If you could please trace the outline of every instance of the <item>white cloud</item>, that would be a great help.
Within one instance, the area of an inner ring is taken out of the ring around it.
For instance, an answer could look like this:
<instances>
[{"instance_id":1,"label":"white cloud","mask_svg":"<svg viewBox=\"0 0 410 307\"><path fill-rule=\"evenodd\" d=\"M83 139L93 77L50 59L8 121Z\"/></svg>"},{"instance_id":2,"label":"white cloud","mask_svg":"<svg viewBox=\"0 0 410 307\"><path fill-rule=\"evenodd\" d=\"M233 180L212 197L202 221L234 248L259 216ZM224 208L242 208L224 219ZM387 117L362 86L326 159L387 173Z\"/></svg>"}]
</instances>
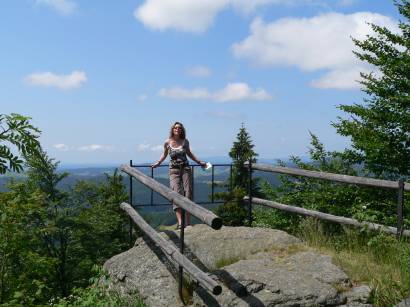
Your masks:
<instances>
[{"instance_id":1,"label":"white cloud","mask_svg":"<svg viewBox=\"0 0 410 307\"><path fill-rule=\"evenodd\" d=\"M150 146L150 144L145 144L145 143L143 144L139 144L137 147L137 151L140 152L149 150Z\"/></svg>"},{"instance_id":2,"label":"white cloud","mask_svg":"<svg viewBox=\"0 0 410 307\"><path fill-rule=\"evenodd\" d=\"M247 14L256 10L259 6L274 5L284 5L288 6L309 5L322 5L324 2L324 0L231 0L230 3L234 9Z\"/></svg>"},{"instance_id":3,"label":"white cloud","mask_svg":"<svg viewBox=\"0 0 410 307\"><path fill-rule=\"evenodd\" d=\"M328 74L321 79L311 83L315 86L325 88L357 88L357 81L360 77L359 71L366 69L355 57L351 51L356 49L350 37L362 40L373 33L369 23L373 23L390 28L394 31L398 31L396 21L386 16L374 13L361 12L348 15L336 13L329 13L310 18L285 18L267 24L258 18L253 21L250 28L251 34L241 42L233 45L232 50L236 58L246 58L255 64L262 67L275 66L294 66L306 71L328 70Z\"/></svg>"},{"instance_id":4,"label":"white cloud","mask_svg":"<svg viewBox=\"0 0 410 307\"><path fill-rule=\"evenodd\" d=\"M68 0L36 0L36 4L43 5L50 7L62 15L69 15L75 12L77 5L75 2Z\"/></svg>"},{"instance_id":5,"label":"white cloud","mask_svg":"<svg viewBox=\"0 0 410 307\"><path fill-rule=\"evenodd\" d=\"M34 86L51 87L55 87L62 90L67 90L80 87L80 86L87 81L87 77L84 71L74 71L68 75L59 75L49 72L43 72L35 73L28 75L25 79L27 83Z\"/></svg>"},{"instance_id":6,"label":"white cloud","mask_svg":"<svg viewBox=\"0 0 410 307\"><path fill-rule=\"evenodd\" d=\"M107 145L95 144L90 144L92 145L87 145L76 148L78 149L76 150L89 152L96 151L112 151L112 146Z\"/></svg>"},{"instance_id":7,"label":"white cloud","mask_svg":"<svg viewBox=\"0 0 410 307\"><path fill-rule=\"evenodd\" d=\"M173 87L171 88L164 88L159 91L158 95L164 97L177 100L184 100L188 99L192 100L203 99L209 99L210 95L207 89L203 88L185 89L184 89L180 87Z\"/></svg>"},{"instance_id":8,"label":"white cloud","mask_svg":"<svg viewBox=\"0 0 410 307\"><path fill-rule=\"evenodd\" d=\"M162 151L164 148L164 146L162 145L156 145L151 147L151 151L158 152L158 151Z\"/></svg>"},{"instance_id":9,"label":"white cloud","mask_svg":"<svg viewBox=\"0 0 410 307\"><path fill-rule=\"evenodd\" d=\"M265 90L261 89L256 89L254 90L250 88L248 84L244 83L229 83L226 87L212 95L215 100L221 102L235 101L244 100L268 100L272 98Z\"/></svg>"},{"instance_id":10,"label":"white cloud","mask_svg":"<svg viewBox=\"0 0 410 307\"><path fill-rule=\"evenodd\" d=\"M143 94L142 94L138 96L137 99L139 102L143 102L147 100L148 96L149 95Z\"/></svg>"},{"instance_id":11,"label":"white cloud","mask_svg":"<svg viewBox=\"0 0 410 307\"><path fill-rule=\"evenodd\" d=\"M162 151L164 147L162 146L164 145L153 145L146 143L142 143L137 146L137 150L138 152L151 151L155 152L160 151Z\"/></svg>"},{"instance_id":12,"label":"white cloud","mask_svg":"<svg viewBox=\"0 0 410 307\"><path fill-rule=\"evenodd\" d=\"M272 5L326 5L326 0L203 0L199 1L191 0L145 0L145 2L134 11L134 17L147 27L156 30L164 30L171 29L189 32L200 33L205 31L212 25L215 18L221 11L231 8L245 14L252 12L261 6Z\"/></svg>"},{"instance_id":13,"label":"white cloud","mask_svg":"<svg viewBox=\"0 0 410 307\"><path fill-rule=\"evenodd\" d=\"M344 66L356 62L352 52L355 47L350 37L362 39L373 32L367 22L375 23L395 28L395 22L388 17L373 13L358 13L347 15L336 13L329 13L310 18L286 18L267 24L258 18L251 25L251 35L243 41L232 46L234 54L240 58L248 58L261 66L278 65L292 65L308 71Z\"/></svg>"},{"instance_id":14,"label":"white cloud","mask_svg":"<svg viewBox=\"0 0 410 307\"><path fill-rule=\"evenodd\" d=\"M69 146L65 144L61 144L63 143L59 144L54 144L52 147L58 150L63 151L67 151L69 150Z\"/></svg>"},{"instance_id":15,"label":"white cloud","mask_svg":"<svg viewBox=\"0 0 410 307\"><path fill-rule=\"evenodd\" d=\"M360 89L361 86L359 82L360 78L360 72L370 72L364 67L356 66L354 67L350 67L346 69L335 69L330 71L320 78L311 82L311 86L318 88L327 89Z\"/></svg>"},{"instance_id":16,"label":"white cloud","mask_svg":"<svg viewBox=\"0 0 410 307\"><path fill-rule=\"evenodd\" d=\"M211 25L217 13L225 8L229 2L229 0L203 0L199 1L185 0L181 0L177 1L173 0L146 0L142 5L135 10L134 16L147 27L157 30L174 29L191 32L203 32Z\"/></svg>"},{"instance_id":17,"label":"white cloud","mask_svg":"<svg viewBox=\"0 0 410 307\"><path fill-rule=\"evenodd\" d=\"M210 100L220 102L227 102L249 100L255 101L256 100L270 100L271 96L263 89L254 89L250 88L248 84L239 82L237 83L230 83L222 89L215 92L211 92L204 88L184 89L179 87L165 88L161 89L158 94L160 96L176 100Z\"/></svg>"},{"instance_id":18,"label":"white cloud","mask_svg":"<svg viewBox=\"0 0 410 307\"><path fill-rule=\"evenodd\" d=\"M212 75L212 70L209 68L205 66L193 66L185 69L186 74L193 77L197 77L201 78L208 77Z\"/></svg>"}]
</instances>

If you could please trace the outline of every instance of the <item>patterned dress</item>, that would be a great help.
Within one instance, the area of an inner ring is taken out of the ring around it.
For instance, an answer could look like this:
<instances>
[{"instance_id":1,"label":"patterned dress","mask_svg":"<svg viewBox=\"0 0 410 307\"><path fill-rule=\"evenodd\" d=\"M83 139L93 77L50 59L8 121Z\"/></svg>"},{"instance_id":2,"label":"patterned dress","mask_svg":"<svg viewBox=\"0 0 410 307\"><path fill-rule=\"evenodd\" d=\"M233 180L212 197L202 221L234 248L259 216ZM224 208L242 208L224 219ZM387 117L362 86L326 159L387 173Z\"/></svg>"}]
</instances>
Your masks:
<instances>
[{"instance_id":1,"label":"patterned dress","mask_svg":"<svg viewBox=\"0 0 410 307\"><path fill-rule=\"evenodd\" d=\"M175 148L170 145L169 141L167 145L168 147L168 151L170 158L169 173L170 181L170 185L171 189L188 198L188 199L192 199L191 171L188 160L186 154L189 144L188 140L184 140L184 143L180 146ZM173 203L173 210L176 210L178 207Z\"/></svg>"}]
</instances>

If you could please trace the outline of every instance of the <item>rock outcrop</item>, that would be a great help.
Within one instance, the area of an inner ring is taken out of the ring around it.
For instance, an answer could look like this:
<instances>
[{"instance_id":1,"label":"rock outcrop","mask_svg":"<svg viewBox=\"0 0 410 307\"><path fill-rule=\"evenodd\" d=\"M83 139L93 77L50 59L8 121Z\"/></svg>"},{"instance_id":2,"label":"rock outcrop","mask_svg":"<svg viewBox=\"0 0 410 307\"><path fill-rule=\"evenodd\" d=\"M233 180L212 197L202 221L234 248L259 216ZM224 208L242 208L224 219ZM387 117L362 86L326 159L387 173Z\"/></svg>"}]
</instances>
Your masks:
<instances>
[{"instance_id":1,"label":"rock outcrop","mask_svg":"<svg viewBox=\"0 0 410 307\"><path fill-rule=\"evenodd\" d=\"M410 298L408 298L401 301L401 302L394 306L395 307L410 307Z\"/></svg>"},{"instance_id":2,"label":"rock outcrop","mask_svg":"<svg viewBox=\"0 0 410 307\"><path fill-rule=\"evenodd\" d=\"M186 298L192 306L349 306L369 306L370 289L366 286L352 287L348 277L341 269L333 264L330 256L319 254L307 248L296 238L282 231L261 228L233 227L223 227L220 231L215 231L204 225L196 225L185 230L186 254L193 262L220 282L223 288L222 295L215 296L198 286L190 293L187 289ZM149 239L139 238L132 249L108 260L104 266L109 273L111 281L111 288L126 296L138 293L149 306L183 306L178 296L178 289L175 266L164 255L158 247L153 246ZM178 232L167 231L163 235L178 244Z\"/></svg>"}]
</instances>

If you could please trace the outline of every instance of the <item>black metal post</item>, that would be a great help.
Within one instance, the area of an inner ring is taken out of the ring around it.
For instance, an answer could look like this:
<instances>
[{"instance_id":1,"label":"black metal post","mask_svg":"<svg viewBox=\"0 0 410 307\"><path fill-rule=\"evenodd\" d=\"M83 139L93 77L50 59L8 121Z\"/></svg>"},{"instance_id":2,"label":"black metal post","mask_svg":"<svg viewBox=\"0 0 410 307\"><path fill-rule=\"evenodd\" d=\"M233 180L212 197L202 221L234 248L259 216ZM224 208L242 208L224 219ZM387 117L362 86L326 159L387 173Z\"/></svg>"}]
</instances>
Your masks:
<instances>
[{"instance_id":1,"label":"black metal post","mask_svg":"<svg viewBox=\"0 0 410 307\"><path fill-rule=\"evenodd\" d=\"M191 189L192 197L191 195L192 199L190 200L194 201L194 167L196 166L192 165L191 170L192 170L191 179Z\"/></svg>"},{"instance_id":2,"label":"black metal post","mask_svg":"<svg viewBox=\"0 0 410 307\"><path fill-rule=\"evenodd\" d=\"M151 188L150 203L152 206L153 204L153 191ZM153 173L154 175L154 170L151 166L151 178L154 178Z\"/></svg>"},{"instance_id":3,"label":"black metal post","mask_svg":"<svg viewBox=\"0 0 410 307\"><path fill-rule=\"evenodd\" d=\"M248 173L249 178L248 185L248 192L249 200L248 207L248 211L249 227L253 226L252 225L252 187L252 161L253 160L249 159L249 166Z\"/></svg>"},{"instance_id":4,"label":"black metal post","mask_svg":"<svg viewBox=\"0 0 410 307\"><path fill-rule=\"evenodd\" d=\"M184 239L185 219L185 210L181 208L181 219L180 238L180 252L183 256L184 252ZM179 294L180 298L184 304L185 304L183 296L183 267L181 266L179 266Z\"/></svg>"},{"instance_id":5,"label":"black metal post","mask_svg":"<svg viewBox=\"0 0 410 307\"><path fill-rule=\"evenodd\" d=\"M133 185L132 176L129 175L129 202L132 207L133 205ZM130 245L131 247L133 243L132 240L132 231L133 223L131 217L129 219L129 235ZM132 168L132 160L130 160L130 165Z\"/></svg>"},{"instance_id":6,"label":"black metal post","mask_svg":"<svg viewBox=\"0 0 410 307\"><path fill-rule=\"evenodd\" d=\"M232 176L233 172L233 168L231 163L230 165L230 178L229 176L230 180L230 184L229 188L231 193L232 191L233 187L232 189L233 180Z\"/></svg>"},{"instance_id":7,"label":"black metal post","mask_svg":"<svg viewBox=\"0 0 410 307\"><path fill-rule=\"evenodd\" d=\"M212 170L211 185L211 202L214 203L214 167L212 164Z\"/></svg>"},{"instance_id":8,"label":"black metal post","mask_svg":"<svg viewBox=\"0 0 410 307\"><path fill-rule=\"evenodd\" d=\"M403 223L404 200L404 178L400 178L398 182L398 193L397 212L397 239L400 239L402 235L404 226Z\"/></svg>"}]
</instances>

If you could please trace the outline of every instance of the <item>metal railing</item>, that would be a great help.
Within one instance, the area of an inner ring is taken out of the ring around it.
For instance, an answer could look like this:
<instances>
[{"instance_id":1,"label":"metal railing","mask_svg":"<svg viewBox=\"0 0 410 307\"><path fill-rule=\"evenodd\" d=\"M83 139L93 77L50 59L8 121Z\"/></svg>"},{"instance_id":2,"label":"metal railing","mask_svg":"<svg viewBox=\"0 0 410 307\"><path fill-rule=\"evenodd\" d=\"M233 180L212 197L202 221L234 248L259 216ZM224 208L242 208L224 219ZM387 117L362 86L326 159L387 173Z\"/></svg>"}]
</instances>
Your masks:
<instances>
[{"instance_id":1,"label":"metal railing","mask_svg":"<svg viewBox=\"0 0 410 307\"><path fill-rule=\"evenodd\" d=\"M232 178L232 164L225 164L213 164L211 168L211 192L209 197L210 201L195 201L195 169L202 166L196 164L190 165L191 171L192 200L196 203L201 205L212 204L220 204L224 201L215 200L215 186L216 188L215 179L215 168L222 167L229 168L229 177ZM129 201L132 206L139 207L162 206L171 206L171 202L165 203L154 203L154 193L153 189L150 189L150 201L147 203L140 202L142 203L133 202L133 181L132 176L129 176L129 186L130 184L129 193ZM150 165L144 164L133 164L132 160L130 160L129 166L138 169L148 169L148 173L151 178L155 179L155 169L160 168L167 168L170 166L167 164L162 164L154 169ZM231 183L228 187L228 191L232 191L232 186Z\"/></svg>"}]
</instances>

